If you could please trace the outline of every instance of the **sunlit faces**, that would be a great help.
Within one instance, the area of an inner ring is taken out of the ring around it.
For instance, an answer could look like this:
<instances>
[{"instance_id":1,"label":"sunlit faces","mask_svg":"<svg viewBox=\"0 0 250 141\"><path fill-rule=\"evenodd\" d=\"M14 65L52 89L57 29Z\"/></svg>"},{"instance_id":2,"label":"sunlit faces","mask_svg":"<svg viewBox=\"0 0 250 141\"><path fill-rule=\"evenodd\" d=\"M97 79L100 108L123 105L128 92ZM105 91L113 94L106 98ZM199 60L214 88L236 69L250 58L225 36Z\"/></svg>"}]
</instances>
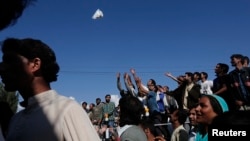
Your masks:
<instances>
[{"instance_id":1,"label":"sunlit faces","mask_svg":"<svg viewBox=\"0 0 250 141\"><path fill-rule=\"evenodd\" d=\"M147 82L147 86L149 90L153 90L154 89L154 85L152 84L152 80L150 80Z\"/></svg>"},{"instance_id":2,"label":"sunlit faces","mask_svg":"<svg viewBox=\"0 0 250 141\"><path fill-rule=\"evenodd\" d=\"M108 95L108 96L105 97L106 102L110 102L111 98L112 97Z\"/></svg>"},{"instance_id":3,"label":"sunlit faces","mask_svg":"<svg viewBox=\"0 0 250 141\"><path fill-rule=\"evenodd\" d=\"M189 110L189 120L191 125L196 125L197 123L196 119L197 119L196 113L195 109L197 108L193 108Z\"/></svg>"},{"instance_id":4,"label":"sunlit faces","mask_svg":"<svg viewBox=\"0 0 250 141\"><path fill-rule=\"evenodd\" d=\"M217 116L217 115L214 111L212 106L210 102L210 99L206 96L202 96L199 101L199 103L197 107L195 109L197 116L196 114L197 118L197 123L198 123L207 124L205 125L211 124L212 121L215 116Z\"/></svg>"}]
</instances>

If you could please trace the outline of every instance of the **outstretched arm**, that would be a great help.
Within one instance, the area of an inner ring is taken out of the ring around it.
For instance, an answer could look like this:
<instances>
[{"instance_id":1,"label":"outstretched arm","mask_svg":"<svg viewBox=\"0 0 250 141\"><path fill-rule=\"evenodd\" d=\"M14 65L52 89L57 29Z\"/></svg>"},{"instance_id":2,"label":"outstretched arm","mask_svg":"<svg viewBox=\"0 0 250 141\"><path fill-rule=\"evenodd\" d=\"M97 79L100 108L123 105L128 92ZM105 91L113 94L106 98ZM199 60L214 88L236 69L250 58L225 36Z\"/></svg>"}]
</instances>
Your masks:
<instances>
[{"instance_id":1,"label":"outstretched arm","mask_svg":"<svg viewBox=\"0 0 250 141\"><path fill-rule=\"evenodd\" d=\"M141 81L141 78L137 77L135 79L138 89L138 92L144 95L146 95L150 92L148 90L144 88L144 86Z\"/></svg>"},{"instance_id":2,"label":"outstretched arm","mask_svg":"<svg viewBox=\"0 0 250 141\"><path fill-rule=\"evenodd\" d=\"M137 78L136 74L135 69L131 68L130 71L132 75L135 82L136 82L136 86L137 86L139 92L139 87L137 82L136 81L136 76Z\"/></svg>"},{"instance_id":3,"label":"outstretched arm","mask_svg":"<svg viewBox=\"0 0 250 141\"><path fill-rule=\"evenodd\" d=\"M140 78L136 75L136 73L135 69L131 68L130 71L136 83L137 89L138 87L138 92L144 94L144 95L148 93L148 90L145 89L142 83Z\"/></svg>"},{"instance_id":4,"label":"outstretched arm","mask_svg":"<svg viewBox=\"0 0 250 141\"><path fill-rule=\"evenodd\" d=\"M122 91L122 88L120 80L120 72L118 72L116 76L117 78L117 87L120 92Z\"/></svg>"},{"instance_id":5,"label":"outstretched arm","mask_svg":"<svg viewBox=\"0 0 250 141\"><path fill-rule=\"evenodd\" d=\"M124 76L124 82L127 89L132 95L136 97L137 96L137 92L136 91L133 83L129 74L127 73L125 73Z\"/></svg>"},{"instance_id":6,"label":"outstretched arm","mask_svg":"<svg viewBox=\"0 0 250 141\"><path fill-rule=\"evenodd\" d=\"M131 68L130 71L135 81L136 76L136 72L134 68Z\"/></svg>"},{"instance_id":7,"label":"outstretched arm","mask_svg":"<svg viewBox=\"0 0 250 141\"><path fill-rule=\"evenodd\" d=\"M180 81L174 76L169 72L166 72L165 75L166 76L172 79L178 83L181 83L181 81Z\"/></svg>"}]
</instances>

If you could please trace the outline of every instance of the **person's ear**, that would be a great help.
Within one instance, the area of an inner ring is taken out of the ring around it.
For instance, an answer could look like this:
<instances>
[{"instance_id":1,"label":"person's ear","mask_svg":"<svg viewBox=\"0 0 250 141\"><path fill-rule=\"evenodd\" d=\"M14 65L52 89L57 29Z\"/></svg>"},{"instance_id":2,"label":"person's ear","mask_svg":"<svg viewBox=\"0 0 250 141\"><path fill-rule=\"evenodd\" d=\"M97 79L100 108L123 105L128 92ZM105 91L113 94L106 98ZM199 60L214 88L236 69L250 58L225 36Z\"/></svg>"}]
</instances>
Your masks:
<instances>
[{"instance_id":1,"label":"person's ear","mask_svg":"<svg viewBox=\"0 0 250 141\"><path fill-rule=\"evenodd\" d=\"M39 58L35 58L31 61L32 65L31 64L32 71L36 71L40 69L41 65L41 59Z\"/></svg>"}]
</instances>

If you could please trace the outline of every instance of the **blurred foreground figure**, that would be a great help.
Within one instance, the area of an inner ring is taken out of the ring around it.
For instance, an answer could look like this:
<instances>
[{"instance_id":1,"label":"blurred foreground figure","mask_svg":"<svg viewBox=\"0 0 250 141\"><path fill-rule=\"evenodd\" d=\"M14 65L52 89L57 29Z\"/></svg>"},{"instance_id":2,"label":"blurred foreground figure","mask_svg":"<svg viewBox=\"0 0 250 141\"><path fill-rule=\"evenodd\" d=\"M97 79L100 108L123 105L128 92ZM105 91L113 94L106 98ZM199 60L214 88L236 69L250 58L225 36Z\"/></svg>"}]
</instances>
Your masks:
<instances>
[{"instance_id":1,"label":"blurred foreground figure","mask_svg":"<svg viewBox=\"0 0 250 141\"><path fill-rule=\"evenodd\" d=\"M33 2L36 0L0 0L0 31L8 27L9 26L14 25L16 23L18 19L22 14L25 8Z\"/></svg>"},{"instance_id":2,"label":"blurred foreground figure","mask_svg":"<svg viewBox=\"0 0 250 141\"><path fill-rule=\"evenodd\" d=\"M36 0L0 0L0 31L4 30L5 29L10 26L14 25L22 14L25 8L33 2ZM0 82L0 100L1 104L0 109L0 141L5 140L6 135L9 122L11 118L15 112L17 107L18 99L18 95L15 94L15 92L8 92L3 90L2 85Z\"/></svg>"},{"instance_id":3,"label":"blurred foreground figure","mask_svg":"<svg viewBox=\"0 0 250 141\"><path fill-rule=\"evenodd\" d=\"M29 38L23 39L8 38L2 42L2 50L3 56L0 65L0 74L6 91L18 91L25 101L21 102L25 109L15 114L11 120L6 140L9 141L68 141L95 141L100 140L87 114L83 111L81 106L77 102L73 100L58 94L55 90L51 89L50 83L57 80L57 74L59 71L59 66L56 61L56 56L52 49L41 41Z\"/></svg>"},{"instance_id":4,"label":"blurred foreground figure","mask_svg":"<svg viewBox=\"0 0 250 141\"><path fill-rule=\"evenodd\" d=\"M120 112L120 117L119 122L120 130L119 128L118 133L120 140L121 141L147 141L147 137L145 133L141 127L140 124L142 120L142 115L144 115L144 109L143 105L139 99L131 95L125 95L119 100Z\"/></svg>"}]
</instances>

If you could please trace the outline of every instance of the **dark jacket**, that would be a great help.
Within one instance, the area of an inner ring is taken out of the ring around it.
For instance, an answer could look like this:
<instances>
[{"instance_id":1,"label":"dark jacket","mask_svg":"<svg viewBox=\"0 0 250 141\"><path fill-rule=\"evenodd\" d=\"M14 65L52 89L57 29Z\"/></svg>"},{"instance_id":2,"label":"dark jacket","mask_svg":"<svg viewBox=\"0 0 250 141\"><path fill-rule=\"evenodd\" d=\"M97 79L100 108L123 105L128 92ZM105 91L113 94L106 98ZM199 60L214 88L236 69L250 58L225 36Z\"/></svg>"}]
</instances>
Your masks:
<instances>
[{"instance_id":1,"label":"dark jacket","mask_svg":"<svg viewBox=\"0 0 250 141\"><path fill-rule=\"evenodd\" d=\"M190 109L190 107L194 107L193 106L198 104L199 99L200 95L200 85L198 84L194 84L194 86L190 89L192 90L188 91L187 103L187 107ZM179 108L183 109L184 108L183 106L185 93L185 89L187 84L185 83L183 83L183 84L179 86L179 87L172 91L168 92L169 95L173 96L176 100L178 104Z\"/></svg>"},{"instance_id":2,"label":"dark jacket","mask_svg":"<svg viewBox=\"0 0 250 141\"><path fill-rule=\"evenodd\" d=\"M245 105L250 105L250 84L249 86L250 80L250 69L249 67L245 67L240 70L236 69L232 71L229 73L230 81L230 93L231 91L233 95L234 94L235 99L238 100L243 101ZM239 77L241 78L243 85L244 89L245 88L247 96L244 96L241 89L240 85L240 81Z\"/></svg>"}]
</instances>

